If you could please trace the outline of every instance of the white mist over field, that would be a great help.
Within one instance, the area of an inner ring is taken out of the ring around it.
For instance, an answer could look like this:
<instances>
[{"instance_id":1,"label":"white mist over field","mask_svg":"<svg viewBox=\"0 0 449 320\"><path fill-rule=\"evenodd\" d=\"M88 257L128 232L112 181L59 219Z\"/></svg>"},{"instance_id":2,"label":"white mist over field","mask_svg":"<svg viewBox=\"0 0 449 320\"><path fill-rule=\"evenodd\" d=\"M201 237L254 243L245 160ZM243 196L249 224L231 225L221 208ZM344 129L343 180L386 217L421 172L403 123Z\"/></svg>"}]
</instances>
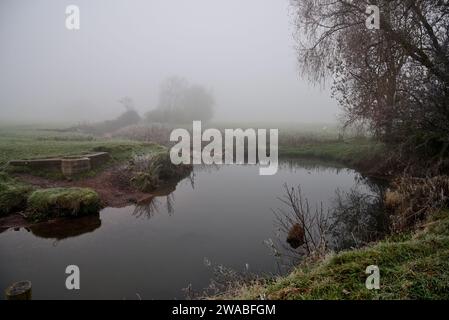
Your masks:
<instances>
[{"instance_id":1,"label":"white mist over field","mask_svg":"<svg viewBox=\"0 0 449 320\"><path fill-rule=\"evenodd\" d=\"M174 75L186 78L190 83L202 85L213 93L216 102L214 121L268 121L329 122L334 121L338 112L337 102L331 100L329 91L308 84L307 79L300 79L295 50L293 17L288 0L188 0L84 0L57 1L53 0L2 0L0 6L0 121L39 122L65 121L70 122L102 120L115 117L124 110L118 102L119 97L128 96L134 100L137 111L142 114L156 107L160 85L163 80ZM74 4L80 8L80 30L67 30L65 24L65 6Z\"/></svg>"}]
</instances>

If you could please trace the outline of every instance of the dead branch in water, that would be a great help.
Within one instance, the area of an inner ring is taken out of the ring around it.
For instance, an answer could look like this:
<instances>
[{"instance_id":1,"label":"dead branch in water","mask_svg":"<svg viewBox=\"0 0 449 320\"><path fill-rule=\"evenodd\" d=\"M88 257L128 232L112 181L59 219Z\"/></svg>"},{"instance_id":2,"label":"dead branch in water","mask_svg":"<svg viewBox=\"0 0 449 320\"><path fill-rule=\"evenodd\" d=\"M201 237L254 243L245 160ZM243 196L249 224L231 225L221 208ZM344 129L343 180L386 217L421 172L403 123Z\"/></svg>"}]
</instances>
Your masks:
<instances>
[{"instance_id":1,"label":"dead branch in water","mask_svg":"<svg viewBox=\"0 0 449 320\"><path fill-rule=\"evenodd\" d=\"M328 221L328 213L323 208L323 204L316 208L312 213L310 207L308 200L303 198L300 186L296 187L290 187L284 183L285 195L279 199L288 209L279 209L273 210L281 231L288 234L288 241L292 247L303 249L306 256L317 255L322 255L326 252L328 247L327 238L329 231L330 225ZM293 242L297 245L292 245Z\"/></svg>"}]
</instances>

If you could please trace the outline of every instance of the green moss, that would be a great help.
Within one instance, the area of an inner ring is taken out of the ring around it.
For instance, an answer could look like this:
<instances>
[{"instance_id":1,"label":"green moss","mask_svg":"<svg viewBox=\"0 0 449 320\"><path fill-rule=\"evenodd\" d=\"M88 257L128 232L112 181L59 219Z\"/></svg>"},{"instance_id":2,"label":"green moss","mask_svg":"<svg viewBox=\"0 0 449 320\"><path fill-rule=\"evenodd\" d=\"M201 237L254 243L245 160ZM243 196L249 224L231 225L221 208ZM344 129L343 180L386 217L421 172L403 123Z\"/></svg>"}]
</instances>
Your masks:
<instances>
[{"instance_id":1,"label":"green moss","mask_svg":"<svg viewBox=\"0 0 449 320\"><path fill-rule=\"evenodd\" d=\"M318 262L299 266L287 276L276 279L263 286L245 287L245 297L255 299L264 294L271 299L449 299L449 210L442 210L431 217L426 228L406 235L395 236L365 248L343 252ZM380 290L368 290L365 286L366 275L365 270L368 265L378 265L380 270ZM239 294L225 297L241 299Z\"/></svg>"},{"instance_id":2,"label":"green moss","mask_svg":"<svg viewBox=\"0 0 449 320\"><path fill-rule=\"evenodd\" d=\"M10 178L6 173L0 173L0 217L15 212L25 209L27 201L27 195L31 192L32 188L24 184L18 182L14 179Z\"/></svg>"},{"instance_id":3,"label":"green moss","mask_svg":"<svg viewBox=\"0 0 449 320\"><path fill-rule=\"evenodd\" d=\"M29 197L27 210L29 218L35 221L45 220L46 219L56 217L74 217L98 213L101 207L99 197L97 193L91 189L87 188L50 188L48 189L42 189L34 191Z\"/></svg>"}]
</instances>

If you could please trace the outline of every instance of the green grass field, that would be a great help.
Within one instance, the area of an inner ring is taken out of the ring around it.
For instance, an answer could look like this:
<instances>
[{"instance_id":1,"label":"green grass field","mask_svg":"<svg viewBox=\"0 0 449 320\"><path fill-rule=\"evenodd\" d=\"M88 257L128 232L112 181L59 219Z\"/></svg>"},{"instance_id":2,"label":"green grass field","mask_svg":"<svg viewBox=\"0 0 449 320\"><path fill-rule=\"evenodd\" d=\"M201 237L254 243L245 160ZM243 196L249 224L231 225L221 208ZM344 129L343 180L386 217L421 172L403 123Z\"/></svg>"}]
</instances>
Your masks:
<instances>
[{"instance_id":1,"label":"green grass field","mask_svg":"<svg viewBox=\"0 0 449 320\"><path fill-rule=\"evenodd\" d=\"M53 130L44 130L35 126L19 126L17 127L0 127L0 217L15 212L21 211L26 209L32 219L37 220L44 219L50 211L50 207L40 208L45 201L37 202L37 195L41 194L48 196L48 203L56 202L52 211L57 211L66 206L68 211L82 214L78 204L83 198L84 191L63 188L59 190L55 189L36 189L21 182L14 178L14 173L23 172L31 173L34 175L57 180L66 178L61 173L49 171L7 166L8 161L18 159L46 158L51 157L77 155L94 151L106 151L110 153L112 160L93 170L73 176L73 181L93 176L116 163L121 163L129 159L135 154L154 154L166 149L156 144L125 140L98 138L77 133L64 133Z\"/></svg>"},{"instance_id":2,"label":"green grass field","mask_svg":"<svg viewBox=\"0 0 449 320\"><path fill-rule=\"evenodd\" d=\"M109 151L114 159L118 160L122 160L128 157L133 153L148 152L152 152L161 148L153 144L127 140L96 138L86 135L75 133L63 133L55 131L35 129L36 127L9 127L0 129L0 166L4 165L11 160L75 155L95 150L100 150Z\"/></svg>"},{"instance_id":3,"label":"green grass field","mask_svg":"<svg viewBox=\"0 0 449 320\"><path fill-rule=\"evenodd\" d=\"M13 159L27 159L43 157L62 156L73 155L89 151L95 148L103 147L108 148L117 156L127 148L137 150L148 146L140 142L128 140L97 138L91 135L71 132L59 132L56 125L24 125L8 126L2 125L0 129L0 166ZM339 135L338 127L334 124L289 124L283 123L279 124L273 123L211 123L203 127L232 128L279 128L279 134L280 156L305 157L325 159L335 161L345 161L367 157L381 150L382 145L374 142L368 138L354 138L351 134L343 141L338 139Z\"/></svg>"}]
</instances>

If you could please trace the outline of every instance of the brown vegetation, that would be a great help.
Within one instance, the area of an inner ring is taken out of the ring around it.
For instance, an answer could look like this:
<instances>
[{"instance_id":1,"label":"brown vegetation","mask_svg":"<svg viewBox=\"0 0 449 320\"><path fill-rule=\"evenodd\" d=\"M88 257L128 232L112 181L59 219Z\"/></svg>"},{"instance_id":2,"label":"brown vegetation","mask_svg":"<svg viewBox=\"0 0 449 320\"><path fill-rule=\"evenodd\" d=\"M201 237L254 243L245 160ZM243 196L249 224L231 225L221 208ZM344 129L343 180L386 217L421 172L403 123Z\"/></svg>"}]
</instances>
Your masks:
<instances>
[{"instance_id":1,"label":"brown vegetation","mask_svg":"<svg viewBox=\"0 0 449 320\"><path fill-rule=\"evenodd\" d=\"M441 209L449 204L449 176L437 176L429 178L420 178L404 176L393 181L391 188L385 195L385 206L392 212L393 228L397 231L403 231L411 228L422 222L431 214L437 210Z\"/></svg>"},{"instance_id":2,"label":"brown vegetation","mask_svg":"<svg viewBox=\"0 0 449 320\"><path fill-rule=\"evenodd\" d=\"M309 205L308 200L303 198L300 187L295 188L285 185L285 195L279 199L285 208L280 208L274 211L280 231L288 236L286 240L293 249L300 248L304 255L311 257L318 257L326 253L328 244L326 237L329 231L328 212L325 212L322 206L312 211Z\"/></svg>"},{"instance_id":3,"label":"brown vegetation","mask_svg":"<svg viewBox=\"0 0 449 320\"><path fill-rule=\"evenodd\" d=\"M304 240L305 234L304 230L299 223L295 223L291 228L288 233L286 241L290 244L291 247L295 249L304 244Z\"/></svg>"}]
</instances>

